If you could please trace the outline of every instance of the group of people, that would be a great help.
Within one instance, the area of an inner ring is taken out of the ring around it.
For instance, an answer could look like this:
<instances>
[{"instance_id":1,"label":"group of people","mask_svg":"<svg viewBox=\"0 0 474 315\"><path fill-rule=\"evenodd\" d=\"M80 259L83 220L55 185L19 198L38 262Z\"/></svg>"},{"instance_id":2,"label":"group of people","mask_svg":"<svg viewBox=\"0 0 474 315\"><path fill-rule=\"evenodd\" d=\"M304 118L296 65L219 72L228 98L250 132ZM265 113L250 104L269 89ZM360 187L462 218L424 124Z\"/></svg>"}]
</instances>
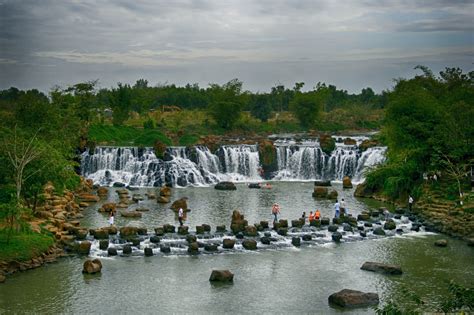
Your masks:
<instances>
[{"instance_id":1,"label":"group of people","mask_svg":"<svg viewBox=\"0 0 474 315\"><path fill-rule=\"evenodd\" d=\"M348 210L345 203L344 199L343 197L340 203L338 199L337 198L334 205L335 213L334 217L337 218L338 218L342 215L340 214L347 215L348 215Z\"/></svg>"}]
</instances>

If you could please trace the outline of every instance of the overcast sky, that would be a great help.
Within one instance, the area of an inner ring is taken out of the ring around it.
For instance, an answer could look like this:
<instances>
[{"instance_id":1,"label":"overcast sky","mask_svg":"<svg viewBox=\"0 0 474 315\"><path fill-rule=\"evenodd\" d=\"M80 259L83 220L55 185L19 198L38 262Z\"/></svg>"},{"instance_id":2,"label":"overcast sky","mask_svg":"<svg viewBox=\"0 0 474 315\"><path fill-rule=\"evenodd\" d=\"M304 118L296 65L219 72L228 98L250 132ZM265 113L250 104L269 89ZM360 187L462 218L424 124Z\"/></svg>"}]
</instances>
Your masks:
<instances>
[{"instance_id":1,"label":"overcast sky","mask_svg":"<svg viewBox=\"0 0 474 315\"><path fill-rule=\"evenodd\" d=\"M295 82L306 82L305 88L312 88L319 81L330 83L354 93L369 85L378 92L393 86L393 78L410 77L415 73L413 69L418 64L429 66L436 73L447 67L460 67L465 71L474 70L474 1L434 0L397 0L334 1L330 0L252 1L199 0L195 1L136 1L132 0L76 1L44 0L38 1L0 0L0 89L15 86L21 88L36 88L48 92L53 85L67 86L79 82L98 79L101 87L109 87L119 82L132 84L139 78L146 78L151 85L168 82L177 84L198 83L204 87L211 83L224 83L236 77L244 82L244 89L255 91L268 91L277 84L293 86Z\"/></svg>"}]
</instances>

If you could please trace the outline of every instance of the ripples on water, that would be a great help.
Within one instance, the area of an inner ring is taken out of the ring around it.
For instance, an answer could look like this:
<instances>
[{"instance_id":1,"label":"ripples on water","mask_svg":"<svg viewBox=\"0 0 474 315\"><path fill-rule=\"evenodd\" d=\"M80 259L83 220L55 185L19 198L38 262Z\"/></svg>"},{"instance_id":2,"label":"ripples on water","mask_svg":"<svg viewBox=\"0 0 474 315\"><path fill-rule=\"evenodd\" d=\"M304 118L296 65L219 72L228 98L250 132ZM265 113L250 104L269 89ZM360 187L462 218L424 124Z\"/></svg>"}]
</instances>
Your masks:
<instances>
[{"instance_id":1,"label":"ripples on water","mask_svg":"<svg viewBox=\"0 0 474 315\"><path fill-rule=\"evenodd\" d=\"M382 301L393 295L399 296L403 285L426 299L427 303L440 302L445 294L446 280L453 279L465 285L474 283L474 251L458 240L451 240L447 248L434 247L433 243L440 235L415 233L403 236L337 244L311 245L297 249L292 247L253 252L232 252L224 254L170 256L101 258L104 267L100 276L81 275L83 258L74 257L34 270L10 276L0 287L0 313L104 313L191 313L196 314L251 313L340 313L327 305L327 298L331 293L347 288L380 293ZM318 207L325 216L332 216L332 202L314 200L311 196L313 183L275 183L272 191L254 190L240 184L236 192L222 192L209 188L173 189L173 200L187 195L191 212L186 223L192 227L204 223L214 225L225 224L229 227L232 210L241 209L250 223L270 219L271 204L276 201L282 205L283 218L297 219L303 210L307 212ZM173 212L155 201L145 201L139 205L148 207L152 210L144 213L140 221L150 229L165 223L177 223ZM359 270L364 261L376 261L402 265L404 272L402 276L387 276ZM353 190L343 191L339 185L335 189L345 198L354 216L364 209L381 206L378 202L357 200L352 197ZM208 279L212 269L230 269L235 275L234 285L215 286L209 283ZM96 211L98 204L85 211L84 225L97 228L106 225L107 218ZM364 314L374 312L370 309L357 309L349 312ZM117 224L124 225L131 222L118 217ZM112 190L109 197L117 198ZM144 194L145 189L137 192Z\"/></svg>"}]
</instances>

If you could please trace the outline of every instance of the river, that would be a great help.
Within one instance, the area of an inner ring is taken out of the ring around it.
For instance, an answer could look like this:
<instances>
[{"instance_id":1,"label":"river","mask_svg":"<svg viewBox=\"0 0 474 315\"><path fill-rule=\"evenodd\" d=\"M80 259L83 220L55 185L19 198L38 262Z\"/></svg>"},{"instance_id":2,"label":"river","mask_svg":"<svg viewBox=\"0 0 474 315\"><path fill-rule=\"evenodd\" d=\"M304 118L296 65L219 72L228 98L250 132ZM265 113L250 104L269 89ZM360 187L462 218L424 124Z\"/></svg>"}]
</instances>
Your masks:
<instances>
[{"instance_id":1,"label":"river","mask_svg":"<svg viewBox=\"0 0 474 315\"><path fill-rule=\"evenodd\" d=\"M430 306L446 298L446 281L453 280L462 285L472 285L474 281L474 250L461 241L450 239L448 247L440 248L433 245L434 241L447 236L424 232L410 232L395 236L343 242L339 244L331 242L315 243L298 248L290 246L252 251L240 250L222 253L192 256L171 254L167 255L120 257L102 257L96 251L92 255L101 257L103 268L101 275L85 275L81 273L84 257L73 256L37 269L10 276L0 287L0 313L77 313L191 313L195 314L250 313L341 313L340 309L329 306L327 299L330 294L346 288L379 293L382 303L393 297L400 297L404 287L416 293ZM186 222L192 231L197 224L207 223L214 227L220 223L229 227L232 210L240 209L251 223L270 219L270 209L273 202L280 202L283 218L297 219L302 213L319 208L324 216L332 216L332 202L315 200L311 196L313 184L309 182L274 182L271 190L248 189L245 184L239 184L237 191L218 191L210 187L193 187L173 189L173 200L185 196L191 209ZM152 200L144 200L139 206L151 208L137 221L118 217L116 222L119 226L142 223L150 229L165 223L177 224L174 212ZM333 186L346 201L352 215L382 205L372 200L360 200L352 197L353 190L343 190L340 184ZM401 265L405 273L400 276L388 276L359 270L364 261L374 261ZM232 285L213 285L208 280L212 269L230 269L235 275ZM97 227L106 225L106 217L96 211L99 204L84 210L83 226ZM374 313L370 307L343 311L355 314ZM108 199L113 200L117 197L111 188ZM135 193L143 194L152 189L141 189Z\"/></svg>"}]
</instances>

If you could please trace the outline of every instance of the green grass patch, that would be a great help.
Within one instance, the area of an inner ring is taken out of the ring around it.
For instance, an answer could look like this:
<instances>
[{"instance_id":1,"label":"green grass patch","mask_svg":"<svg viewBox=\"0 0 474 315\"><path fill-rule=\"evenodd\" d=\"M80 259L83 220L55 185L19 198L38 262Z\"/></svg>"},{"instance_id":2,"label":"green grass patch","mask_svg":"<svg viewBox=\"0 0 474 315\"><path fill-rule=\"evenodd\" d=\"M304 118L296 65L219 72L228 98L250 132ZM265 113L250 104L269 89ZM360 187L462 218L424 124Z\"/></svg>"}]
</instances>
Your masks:
<instances>
[{"instance_id":1,"label":"green grass patch","mask_svg":"<svg viewBox=\"0 0 474 315\"><path fill-rule=\"evenodd\" d=\"M158 140L168 145L171 145L171 140L164 135L161 131L154 129L141 129L128 126L98 125L92 125L89 129L89 138L99 144L105 145L130 146L152 146Z\"/></svg>"},{"instance_id":2,"label":"green grass patch","mask_svg":"<svg viewBox=\"0 0 474 315\"><path fill-rule=\"evenodd\" d=\"M193 135L186 134L188 135L183 135L179 140L179 145L182 146L188 146L196 144L199 140L199 136Z\"/></svg>"},{"instance_id":3,"label":"green grass patch","mask_svg":"<svg viewBox=\"0 0 474 315\"><path fill-rule=\"evenodd\" d=\"M48 250L48 248L54 244L54 239L52 236L44 234L30 232L13 234L10 239L9 243L7 245L7 233L4 231L0 231L0 260L6 261L10 261L14 260L19 261L26 261Z\"/></svg>"}]
</instances>

